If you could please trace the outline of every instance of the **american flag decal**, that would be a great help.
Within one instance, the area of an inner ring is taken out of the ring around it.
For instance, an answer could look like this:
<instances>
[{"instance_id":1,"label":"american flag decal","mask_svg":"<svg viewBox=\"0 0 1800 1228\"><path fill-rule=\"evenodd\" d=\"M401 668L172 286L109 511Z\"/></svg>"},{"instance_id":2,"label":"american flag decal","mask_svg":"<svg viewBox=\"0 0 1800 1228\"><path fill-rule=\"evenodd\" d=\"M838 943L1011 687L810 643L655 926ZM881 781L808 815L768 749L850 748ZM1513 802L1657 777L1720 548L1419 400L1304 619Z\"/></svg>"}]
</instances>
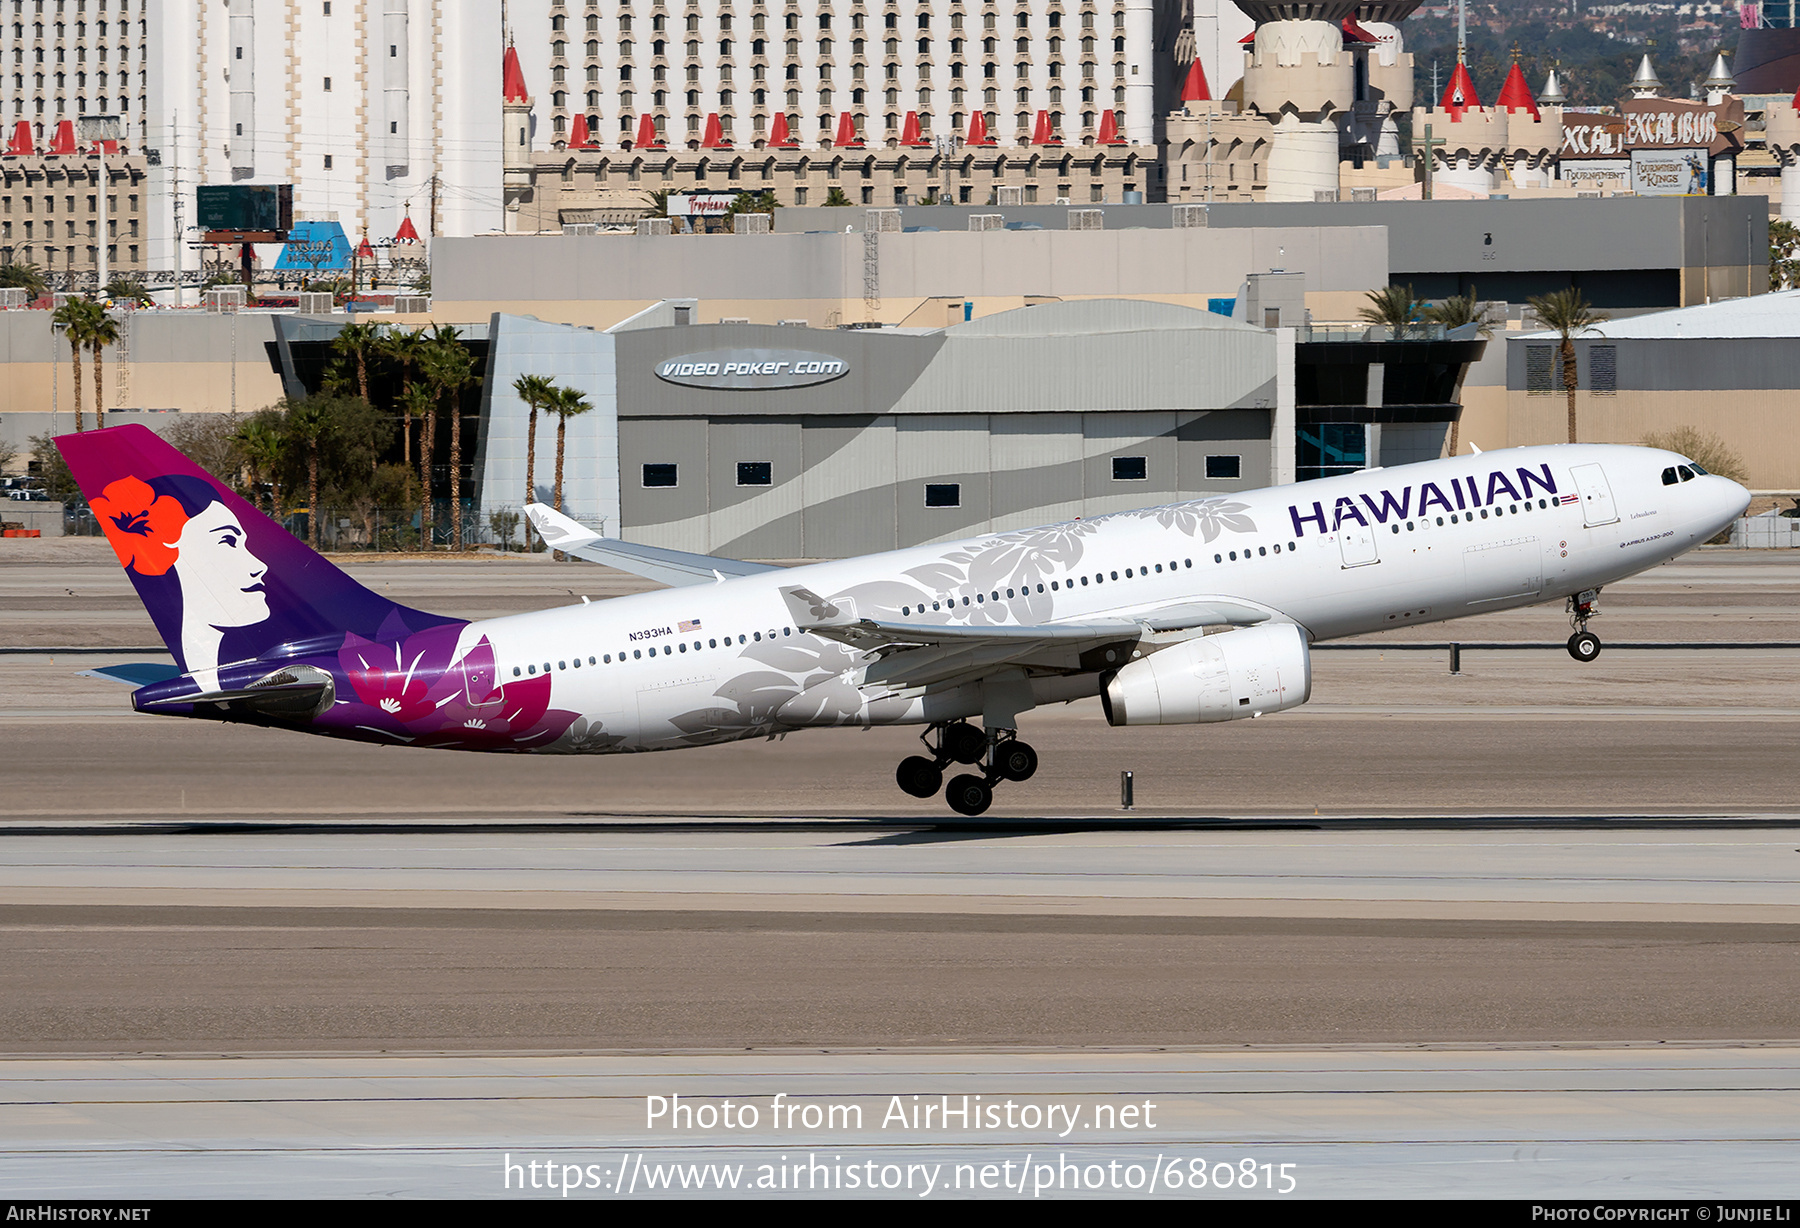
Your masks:
<instances>
[{"instance_id":1,"label":"american flag decal","mask_svg":"<svg viewBox=\"0 0 1800 1228\"><path fill-rule=\"evenodd\" d=\"M686 633L695 632L701 629L701 621L696 619L689 621L680 621L679 628L682 633Z\"/></svg>"},{"instance_id":2,"label":"american flag decal","mask_svg":"<svg viewBox=\"0 0 1800 1228\"><path fill-rule=\"evenodd\" d=\"M1558 503L1564 505L1574 503L1578 501L1578 496L1571 494L1560 496Z\"/></svg>"}]
</instances>

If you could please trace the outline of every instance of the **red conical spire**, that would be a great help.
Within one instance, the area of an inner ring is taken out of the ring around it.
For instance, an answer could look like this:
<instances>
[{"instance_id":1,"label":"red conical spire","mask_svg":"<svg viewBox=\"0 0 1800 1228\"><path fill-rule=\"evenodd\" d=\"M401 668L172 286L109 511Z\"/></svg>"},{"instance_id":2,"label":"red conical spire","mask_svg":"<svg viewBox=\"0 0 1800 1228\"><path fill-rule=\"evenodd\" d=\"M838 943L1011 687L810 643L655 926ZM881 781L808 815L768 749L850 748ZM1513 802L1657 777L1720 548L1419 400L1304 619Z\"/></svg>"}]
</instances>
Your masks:
<instances>
[{"instance_id":1,"label":"red conical spire","mask_svg":"<svg viewBox=\"0 0 1800 1228\"><path fill-rule=\"evenodd\" d=\"M780 148L795 148L798 143L792 134L787 115L781 111L774 116L769 143L771 147Z\"/></svg>"},{"instance_id":2,"label":"red conical spire","mask_svg":"<svg viewBox=\"0 0 1800 1228\"><path fill-rule=\"evenodd\" d=\"M665 147L657 137L653 115L647 113L640 116L634 147L639 150L660 149Z\"/></svg>"},{"instance_id":3,"label":"red conical spire","mask_svg":"<svg viewBox=\"0 0 1800 1228\"><path fill-rule=\"evenodd\" d=\"M530 97L526 87L519 59L515 47L509 43L503 54L503 100L508 103L530 103Z\"/></svg>"},{"instance_id":4,"label":"red conical spire","mask_svg":"<svg viewBox=\"0 0 1800 1228\"><path fill-rule=\"evenodd\" d=\"M700 147L707 149L732 149L732 143L724 136L720 119L717 113L708 113Z\"/></svg>"},{"instance_id":5,"label":"red conical spire","mask_svg":"<svg viewBox=\"0 0 1800 1228\"><path fill-rule=\"evenodd\" d=\"M857 134L853 115L849 112L841 112L839 118L834 145L840 148L864 148L864 142Z\"/></svg>"},{"instance_id":6,"label":"red conical spire","mask_svg":"<svg viewBox=\"0 0 1800 1228\"><path fill-rule=\"evenodd\" d=\"M1100 145L1123 145L1129 143L1119 132L1115 112L1109 109L1102 112L1100 125L1097 140Z\"/></svg>"},{"instance_id":7,"label":"red conical spire","mask_svg":"<svg viewBox=\"0 0 1800 1228\"><path fill-rule=\"evenodd\" d=\"M74 128L72 120L64 119L58 123L52 141L44 152L48 155L73 155L76 151Z\"/></svg>"},{"instance_id":8,"label":"red conical spire","mask_svg":"<svg viewBox=\"0 0 1800 1228\"><path fill-rule=\"evenodd\" d=\"M1030 144L1048 146L1060 146L1062 141L1054 131L1048 110L1038 110Z\"/></svg>"},{"instance_id":9,"label":"red conical spire","mask_svg":"<svg viewBox=\"0 0 1800 1228\"><path fill-rule=\"evenodd\" d=\"M568 144L569 148L578 150L592 148L592 141L586 115L578 112L572 122Z\"/></svg>"},{"instance_id":10,"label":"red conical spire","mask_svg":"<svg viewBox=\"0 0 1800 1228\"><path fill-rule=\"evenodd\" d=\"M972 113L965 144L972 146L986 146L995 144L994 139L989 136L986 125L984 112L977 110Z\"/></svg>"},{"instance_id":11,"label":"red conical spire","mask_svg":"<svg viewBox=\"0 0 1800 1228\"><path fill-rule=\"evenodd\" d=\"M1181 101L1185 103L1195 101L1211 101L1210 90L1200 58L1196 56L1191 65L1182 88Z\"/></svg>"},{"instance_id":12,"label":"red conical spire","mask_svg":"<svg viewBox=\"0 0 1800 1228\"><path fill-rule=\"evenodd\" d=\"M420 243L420 238L408 214L404 218L394 237L394 244L409 243Z\"/></svg>"},{"instance_id":13,"label":"red conical spire","mask_svg":"<svg viewBox=\"0 0 1800 1228\"><path fill-rule=\"evenodd\" d=\"M912 147L929 146L929 142L922 140L920 120L916 111L907 111L903 123L901 142L902 146Z\"/></svg>"},{"instance_id":14,"label":"red conical spire","mask_svg":"<svg viewBox=\"0 0 1800 1228\"><path fill-rule=\"evenodd\" d=\"M355 257L360 260L369 260L374 259L375 253L365 234L354 253Z\"/></svg>"},{"instance_id":15,"label":"red conical spire","mask_svg":"<svg viewBox=\"0 0 1800 1228\"><path fill-rule=\"evenodd\" d=\"M1465 64L1459 60L1454 69L1448 84L1439 102L1440 108L1451 112L1453 121L1460 120L1461 114L1468 109L1479 109L1482 105L1475 90L1474 84Z\"/></svg>"},{"instance_id":16,"label":"red conical spire","mask_svg":"<svg viewBox=\"0 0 1800 1228\"><path fill-rule=\"evenodd\" d=\"M5 152L9 156L30 156L36 153L31 124L27 121L21 120L16 123L13 136Z\"/></svg>"},{"instance_id":17,"label":"red conical spire","mask_svg":"<svg viewBox=\"0 0 1800 1228\"><path fill-rule=\"evenodd\" d=\"M1496 103L1497 108L1509 111L1526 110L1536 121L1541 118L1537 105L1517 61L1515 59L1504 81Z\"/></svg>"}]
</instances>

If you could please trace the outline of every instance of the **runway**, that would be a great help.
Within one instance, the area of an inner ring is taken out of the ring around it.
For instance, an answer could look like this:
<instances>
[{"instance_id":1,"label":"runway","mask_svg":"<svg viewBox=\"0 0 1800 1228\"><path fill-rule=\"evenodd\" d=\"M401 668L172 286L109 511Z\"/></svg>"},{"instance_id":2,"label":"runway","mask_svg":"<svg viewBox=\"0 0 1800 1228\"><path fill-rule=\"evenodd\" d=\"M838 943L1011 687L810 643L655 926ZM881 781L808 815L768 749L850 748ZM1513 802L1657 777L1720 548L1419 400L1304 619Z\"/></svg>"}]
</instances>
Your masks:
<instances>
[{"instance_id":1,"label":"runway","mask_svg":"<svg viewBox=\"0 0 1800 1228\"><path fill-rule=\"evenodd\" d=\"M1051 1146L1084 1164L1223 1157L1299 1165L1302 1196L1795 1197L1791 1147L1800 1130L1800 769L1792 752L1800 649L1614 649L1584 667L1555 650L1514 647L1465 653L1460 676L1422 640L1554 644L1568 633L1559 611L1543 608L1404 631L1315 657L1315 701L1289 714L1209 728L1110 729L1092 703L1030 713L1025 729L1044 766L972 825L892 787L911 731L821 731L672 755L547 760L399 751L130 714L125 689L72 671L137 656L0 654L0 726L9 747L0 817L0 1186L7 1196L403 1192L506 1196L503 1156L529 1148L617 1181L625 1163L775 1164L791 1139L717 1129L679 1137L641 1128L645 1095L835 1098L870 1105L894 1095L1036 1096L1044 1105L1140 1095L1175 1107L1153 1138L1004 1129L982 1139L826 1129L792 1145L888 1164L1021 1164ZM1800 560L1709 551L1606 590L1609 642L1800 642ZM0 641L37 650L149 643L149 628L104 544L32 543L39 555L0 559ZM357 563L383 592L448 614L498 613L631 589L635 580L537 561ZM1135 772L1137 807L1119 809L1118 772Z\"/></svg>"},{"instance_id":2,"label":"runway","mask_svg":"<svg viewBox=\"0 0 1800 1228\"><path fill-rule=\"evenodd\" d=\"M1048 1052L795 1052L664 1055L250 1058L235 1060L12 1061L0 1068L0 1186L13 1198L192 1196L559 1198L777 1197L1036 1198L1386 1198L1793 1199L1799 1052L1792 1047L1446 1048ZM671 1129L676 1099L691 1113L756 1112L754 1126ZM945 1107L973 1114L907 1125ZM991 1110L998 1128L970 1129Z\"/></svg>"}]
</instances>

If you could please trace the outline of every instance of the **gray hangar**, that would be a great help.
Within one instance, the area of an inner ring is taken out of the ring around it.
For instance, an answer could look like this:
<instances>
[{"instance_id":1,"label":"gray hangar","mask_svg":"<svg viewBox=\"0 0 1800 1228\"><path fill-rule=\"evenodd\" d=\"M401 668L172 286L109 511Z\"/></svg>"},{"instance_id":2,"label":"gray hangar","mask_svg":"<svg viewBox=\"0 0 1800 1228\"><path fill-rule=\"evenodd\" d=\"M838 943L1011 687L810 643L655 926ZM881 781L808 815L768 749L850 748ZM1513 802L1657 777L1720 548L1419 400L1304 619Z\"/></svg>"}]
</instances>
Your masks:
<instances>
[{"instance_id":1,"label":"gray hangar","mask_svg":"<svg viewBox=\"0 0 1800 1228\"><path fill-rule=\"evenodd\" d=\"M525 408L511 388L518 374L551 375L586 392L598 411L569 420L564 505L570 516L627 540L686 551L758 559L841 557L1258 487L1293 478L1293 448L1272 447L1272 440L1294 439L1293 394L1293 330L1256 328L1210 312L1150 301L1096 300L1045 303L939 329L816 329L791 325L687 324L692 305L671 299L603 332L505 315L493 317L477 480L484 513L517 506L524 489ZM549 498L556 422L545 417L538 426L536 497Z\"/></svg>"}]
</instances>

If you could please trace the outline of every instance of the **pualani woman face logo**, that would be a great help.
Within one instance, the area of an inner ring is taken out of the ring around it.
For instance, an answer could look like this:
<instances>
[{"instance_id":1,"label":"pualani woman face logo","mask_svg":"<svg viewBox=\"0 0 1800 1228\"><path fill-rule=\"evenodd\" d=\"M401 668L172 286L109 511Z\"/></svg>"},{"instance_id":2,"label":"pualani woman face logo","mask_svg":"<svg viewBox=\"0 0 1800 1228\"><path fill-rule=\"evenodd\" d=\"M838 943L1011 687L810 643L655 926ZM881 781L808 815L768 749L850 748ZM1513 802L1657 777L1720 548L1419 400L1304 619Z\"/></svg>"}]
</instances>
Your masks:
<instances>
[{"instance_id":1,"label":"pualani woman face logo","mask_svg":"<svg viewBox=\"0 0 1800 1228\"><path fill-rule=\"evenodd\" d=\"M180 475L159 477L148 483L133 476L111 482L90 506L124 567L142 577L160 577L173 573L181 601L181 641L185 667L205 691L216 689L219 648L225 630L258 624L270 616L263 580L268 567L250 551L245 526L207 482Z\"/></svg>"}]
</instances>

